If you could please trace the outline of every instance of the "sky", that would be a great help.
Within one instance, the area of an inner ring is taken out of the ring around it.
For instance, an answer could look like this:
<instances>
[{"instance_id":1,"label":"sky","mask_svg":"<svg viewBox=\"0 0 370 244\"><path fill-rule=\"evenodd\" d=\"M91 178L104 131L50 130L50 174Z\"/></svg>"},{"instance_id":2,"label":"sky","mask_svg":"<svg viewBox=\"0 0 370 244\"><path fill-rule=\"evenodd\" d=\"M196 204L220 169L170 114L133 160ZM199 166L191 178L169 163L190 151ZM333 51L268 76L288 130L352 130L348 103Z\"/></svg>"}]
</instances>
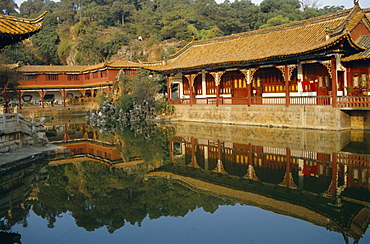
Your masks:
<instances>
[{"instance_id":1,"label":"sky","mask_svg":"<svg viewBox=\"0 0 370 244\"><path fill-rule=\"evenodd\" d=\"M320 8L321 7L323 7L327 5L344 5L346 9L347 8L350 8L354 6L353 1L354 0L318 0ZM359 0L360 6L363 8L369 8L370 6L370 1L368 0ZM253 3L258 4L263 1L261 0L252 0ZM24 0L15 0L19 7L20 5ZM216 0L216 2L220 3L224 1L225 0ZM57 1L59 0L55 0L53 1Z\"/></svg>"}]
</instances>

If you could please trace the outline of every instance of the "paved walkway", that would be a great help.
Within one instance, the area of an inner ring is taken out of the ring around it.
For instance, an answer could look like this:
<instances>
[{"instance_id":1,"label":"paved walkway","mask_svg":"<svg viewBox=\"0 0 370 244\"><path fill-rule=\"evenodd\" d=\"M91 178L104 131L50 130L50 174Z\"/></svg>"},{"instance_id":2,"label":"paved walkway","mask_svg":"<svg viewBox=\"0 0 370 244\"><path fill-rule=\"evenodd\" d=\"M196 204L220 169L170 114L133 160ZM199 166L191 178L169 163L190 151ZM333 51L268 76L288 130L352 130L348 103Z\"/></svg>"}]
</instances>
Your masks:
<instances>
[{"instance_id":1,"label":"paved walkway","mask_svg":"<svg viewBox=\"0 0 370 244\"><path fill-rule=\"evenodd\" d=\"M33 161L34 158L38 158L43 156L44 155L52 155L59 154L68 153L69 148L59 146L49 143L48 146L44 147L25 146L21 149L16 150L11 152L4 153L0 153L0 167L10 164L19 162L24 161Z\"/></svg>"}]
</instances>

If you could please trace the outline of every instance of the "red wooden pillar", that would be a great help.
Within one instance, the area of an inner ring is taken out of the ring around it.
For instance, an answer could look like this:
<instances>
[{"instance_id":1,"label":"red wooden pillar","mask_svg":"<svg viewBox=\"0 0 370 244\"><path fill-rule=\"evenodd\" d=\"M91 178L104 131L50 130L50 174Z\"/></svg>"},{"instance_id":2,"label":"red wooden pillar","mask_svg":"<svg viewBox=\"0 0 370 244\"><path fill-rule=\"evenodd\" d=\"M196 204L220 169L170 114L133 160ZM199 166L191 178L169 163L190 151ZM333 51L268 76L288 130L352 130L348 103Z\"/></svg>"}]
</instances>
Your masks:
<instances>
[{"instance_id":1,"label":"red wooden pillar","mask_svg":"<svg viewBox=\"0 0 370 244\"><path fill-rule=\"evenodd\" d=\"M334 56L331 60L331 64L332 82L332 105L333 107L337 107L337 74L336 63L336 59Z\"/></svg>"},{"instance_id":2,"label":"red wooden pillar","mask_svg":"<svg viewBox=\"0 0 370 244\"><path fill-rule=\"evenodd\" d=\"M255 73L258 69L259 68L250 68L248 69L243 69L240 71L244 74L247 85L247 102L248 108L252 103L252 83L253 77Z\"/></svg>"},{"instance_id":3,"label":"red wooden pillar","mask_svg":"<svg viewBox=\"0 0 370 244\"><path fill-rule=\"evenodd\" d=\"M216 84L216 107L218 107L220 103L220 85L218 84Z\"/></svg>"},{"instance_id":4,"label":"red wooden pillar","mask_svg":"<svg viewBox=\"0 0 370 244\"><path fill-rule=\"evenodd\" d=\"M209 73L213 76L216 86L216 106L218 107L220 103L220 89L221 79L222 75L226 72L224 71L218 71L216 72L211 72Z\"/></svg>"},{"instance_id":5,"label":"red wooden pillar","mask_svg":"<svg viewBox=\"0 0 370 244\"><path fill-rule=\"evenodd\" d=\"M189 101L191 107L193 105L194 89L194 81L197 75L198 74L189 74L191 75L186 75L184 76L188 79L190 91L190 99Z\"/></svg>"},{"instance_id":6,"label":"red wooden pillar","mask_svg":"<svg viewBox=\"0 0 370 244\"><path fill-rule=\"evenodd\" d=\"M286 107L289 107L290 105L290 92L289 81L290 79L289 74L289 70L288 65L285 65L284 70L285 68L285 70L284 74L285 73L284 77L286 90L286 97L285 95L286 99Z\"/></svg>"},{"instance_id":7,"label":"red wooden pillar","mask_svg":"<svg viewBox=\"0 0 370 244\"><path fill-rule=\"evenodd\" d=\"M171 89L172 77L168 76L167 77L167 100L170 102L172 98Z\"/></svg>"}]
</instances>

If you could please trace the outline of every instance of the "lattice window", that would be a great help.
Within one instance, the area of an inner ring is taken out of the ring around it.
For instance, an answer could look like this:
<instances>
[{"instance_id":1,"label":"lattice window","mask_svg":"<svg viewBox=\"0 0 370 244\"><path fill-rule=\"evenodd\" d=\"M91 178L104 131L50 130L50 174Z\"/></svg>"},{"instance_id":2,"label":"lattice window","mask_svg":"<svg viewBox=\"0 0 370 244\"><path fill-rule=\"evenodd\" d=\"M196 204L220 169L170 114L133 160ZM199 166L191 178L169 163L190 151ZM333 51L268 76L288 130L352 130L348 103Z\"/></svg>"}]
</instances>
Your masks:
<instances>
[{"instance_id":1,"label":"lattice window","mask_svg":"<svg viewBox=\"0 0 370 244\"><path fill-rule=\"evenodd\" d=\"M72 80L79 80L80 79L78 74L68 74L67 76L67 80L71 81Z\"/></svg>"},{"instance_id":2,"label":"lattice window","mask_svg":"<svg viewBox=\"0 0 370 244\"><path fill-rule=\"evenodd\" d=\"M46 78L47 81L58 80L58 75L54 74L48 74L47 73Z\"/></svg>"},{"instance_id":3,"label":"lattice window","mask_svg":"<svg viewBox=\"0 0 370 244\"><path fill-rule=\"evenodd\" d=\"M107 70L103 70L105 71L101 71L100 74L101 78L106 77L107 77Z\"/></svg>"},{"instance_id":4,"label":"lattice window","mask_svg":"<svg viewBox=\"0 0 370 244\"><path fill-rule=\"evenodd\" d=\"M38 75L37 74L33 74L31 75L24 75L24 76L23 80L28 81L36 81L38 77Z\"/></svg>"}]
</instances>

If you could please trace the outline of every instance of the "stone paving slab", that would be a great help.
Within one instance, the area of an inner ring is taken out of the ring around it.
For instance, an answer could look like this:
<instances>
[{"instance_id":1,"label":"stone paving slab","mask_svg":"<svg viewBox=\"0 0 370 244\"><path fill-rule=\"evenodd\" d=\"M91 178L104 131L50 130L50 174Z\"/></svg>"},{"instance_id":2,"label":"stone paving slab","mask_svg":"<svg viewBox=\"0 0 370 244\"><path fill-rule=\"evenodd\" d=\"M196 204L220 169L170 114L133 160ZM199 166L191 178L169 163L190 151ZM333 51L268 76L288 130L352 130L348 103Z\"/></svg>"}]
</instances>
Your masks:
<instances>
[{"instance_id":1,"label":"stone paving slab","mask_svg":"<svg viewBox=\"0 0 370 244\"><path fill-rule=\"evenodd\" d=\"M51 155L68 153L69 149L65 147L59 146L49 143L48 146L43 147L27 146L23 146L23 148L10 152L4 153L0 153L0 167L10 164L22 161L33 161L33 159L39 158L45 155Z\"/></svg>"}]
</instances>

